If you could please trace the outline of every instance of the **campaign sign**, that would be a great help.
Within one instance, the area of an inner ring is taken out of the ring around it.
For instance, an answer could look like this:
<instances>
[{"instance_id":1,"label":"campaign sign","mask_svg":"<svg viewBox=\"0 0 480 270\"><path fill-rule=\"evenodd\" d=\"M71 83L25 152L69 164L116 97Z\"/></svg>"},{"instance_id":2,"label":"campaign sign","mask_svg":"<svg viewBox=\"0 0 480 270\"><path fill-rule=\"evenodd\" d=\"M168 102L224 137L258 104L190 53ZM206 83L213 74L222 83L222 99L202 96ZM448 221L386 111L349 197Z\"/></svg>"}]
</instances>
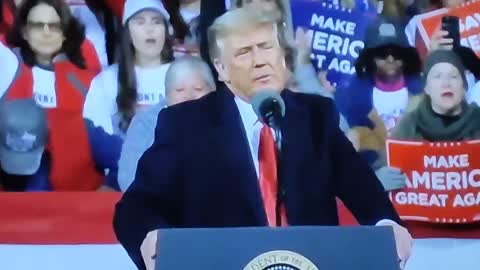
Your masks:
<instances>
[{"instance_id":1,"label":"campaign sign","mask_svg":"<svg viewBox=\"0 0 480 270\"><path fill-rule=\"evenodd\" d=\"M469 47L480 57L480 1L472 1L461 5L458 7L449 9L443 8L424 14L419 17L418 30L427 48L429 48L430 40L436 30L440 27L442 18L444 16L454 16L459 17L460 23L460 29L461 44L464 46Z\"/></svg>"},{"instance_id":2,"label":"campaign sign","mask_svg":"<svg viewBox=\"0 0 480 270\"><path fill-rule=\"evenodd\" d=\"M403 220L422 221L432 223L452 223L457 224L474 223L480 221L480 141L450 142L431 143L425 142L414 142L387 140L387 146L389 166L400 168L407 176L406 188L389 194L396 209Z\"/></svg>"},{"instance_id":3,"label":"campaign sign","mask_svg":"<svg viewBox=\"0 0 480 270\"><path fill-rule=\"evenodd\" d=\"M299 0L291 2L292 18L293 29L301 28L306 29L311 41L312 51L311 58L317 71L328 71L327 79L334 85L344 82L349 80L355 72L354 64L364 46L363 40L367 26L373 22L376 17L376 13L371 11L363 11L359 9L352 10L339 7L340 6L318 1Z\"/></svg>"}]
</instances>

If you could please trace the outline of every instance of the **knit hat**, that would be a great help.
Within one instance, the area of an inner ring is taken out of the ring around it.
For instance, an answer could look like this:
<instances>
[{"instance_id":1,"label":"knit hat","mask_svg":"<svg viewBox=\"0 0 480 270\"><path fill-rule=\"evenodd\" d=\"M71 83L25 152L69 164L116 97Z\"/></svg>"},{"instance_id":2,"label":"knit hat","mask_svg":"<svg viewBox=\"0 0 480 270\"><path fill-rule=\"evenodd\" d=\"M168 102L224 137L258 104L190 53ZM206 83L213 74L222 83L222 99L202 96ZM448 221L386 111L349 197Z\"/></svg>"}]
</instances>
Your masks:
<instances>
[{"instance_id":1,"label":"knit hat","mask_svg":"<svg viewBox=\"0 0 480 270\"><path fill-rule=\"evenodd\" d=\"M451 50L446 50L440 49L442 50L435 50L428 54L424 64L423 77L423 81L425 82L429 72L433 66L439 63L449 63L457 68L462 78L465 88L468 84L467 83L465 72L465 68L460 58L456 53Z\"/></svg>"},{"instance_id":2,"label":"knit hat","mask_svg":"<svg viewBox=\"0 0 480 270\"><path fill-rule=\"evenodd\" d=\"M122 20L122 24L125 25L125 24L131 17L135 15L139 12L146 9L153 10L160 12L164 18L168 21L169 21L170 17L161 0L126 0L125 5L124 3L124 8Z\"/></svg>"},{"instance_id":3,"label":"knit hat","mask_svg":"<svg viewBox=\"0 0 480 270\"><path fill-rule=\"evenodd\" d=\"M378 20L373 23L367 28L366 33L364 39L366 49L378 48L385 46L395 46L399 47L406 48L410 47L404 30L400 24L383 18L379 18Z\"/></svg>"},{"instance_id":4,"label":"knit hat","mask_svg":"<svg viewBox=\"0 0 480 270\"><path fill-rule=\"evenodd\" d=\"M374 59L381 49L389 48L393 48L396 52L397 57L403 62L404 75L409 76L416 76L420 74L421 70L421 59L415 47L410 46L406 37L405 32L400 23L384 17L378 17L376 21L369 25L365 33L364 40L365 47L360 51L359 56L356 60L355 65L357 76L362 77L364 76L371 77L375 70L374 63Z\"/></svg>"}]
</instances>

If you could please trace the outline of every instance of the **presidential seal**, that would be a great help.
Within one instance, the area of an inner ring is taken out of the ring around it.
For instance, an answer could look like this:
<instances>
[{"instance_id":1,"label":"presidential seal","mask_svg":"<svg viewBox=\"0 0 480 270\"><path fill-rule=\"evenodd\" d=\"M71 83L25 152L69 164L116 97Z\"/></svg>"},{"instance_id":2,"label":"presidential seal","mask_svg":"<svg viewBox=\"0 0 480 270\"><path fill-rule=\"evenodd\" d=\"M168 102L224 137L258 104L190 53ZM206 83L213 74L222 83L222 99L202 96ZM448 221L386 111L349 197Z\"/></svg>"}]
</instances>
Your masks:
<instances>
[{"instance_id":1,"label":"presidential seal","mask_svg":"<svg viewBox=\"0 0 480 270\"><path fill-rule=\"evenodd\" d=\"M243 270L320 270L310 260L301 255L291 251L283 250L277 250L264 253L258 256L251 261L246 266Z\"/></svg>"}]
</instances>

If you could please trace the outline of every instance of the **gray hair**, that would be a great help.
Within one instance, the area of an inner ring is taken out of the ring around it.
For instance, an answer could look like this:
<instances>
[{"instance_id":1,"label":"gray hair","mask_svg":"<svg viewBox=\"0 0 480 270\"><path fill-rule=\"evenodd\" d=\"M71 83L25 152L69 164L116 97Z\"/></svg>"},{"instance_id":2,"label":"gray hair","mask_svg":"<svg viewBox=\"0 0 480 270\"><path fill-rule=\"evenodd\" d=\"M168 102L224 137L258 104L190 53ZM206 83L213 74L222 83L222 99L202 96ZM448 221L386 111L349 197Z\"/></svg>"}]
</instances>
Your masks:
<instances>
[{"instance_id":1,"label":"gray hair","mask_svg":"<svg viewBox=\"0 0 480 270\"><path fill-rule=\"evenodd\" d=\"M283 23L287 21L287 17L286 6L285 2L290 0L274 0L275 3L280 13L280 23ZM252 0L236 0L235 2L235 6L238 8L244 7L246 5L244 4L252 3Z\"/></svg>"},{"instance_id":2,"label":"gray hair","mask_svg":"<svg viewBox=\"0 0 480 270\"><path fill-rule=\"evenodd\" d=\"M169 91L171 91L174 86L178 80L183 80L187 79L178 75L182 72L189 71L189 72L194 71L198 72L202 77L211 91L215 91L216 87L215 81L210 68L207 63L202 60L201 58L187 55L179 58L172 62L166 73L165 84L165 90L167 95Z\"/></svg>"},{"instance_id":3,"label":"gray hair","mask_svg":"<svg viewBox=\"0 0 480 270\"><path fill-rule=\"evenodd\" d=\"M240 31L252 29L262 25L272 25L276 34L280 37L278 29L279 12L267 12L248 6L237 8L229 11L217 18L208 30L208 44L210 57L212 61L220 55L220 52L223 46L223 40L228 34ZM284 47L281 43L281 47L284 48ZM279 42L281 41L279 37Z\"/></svg>"}]
</instances>

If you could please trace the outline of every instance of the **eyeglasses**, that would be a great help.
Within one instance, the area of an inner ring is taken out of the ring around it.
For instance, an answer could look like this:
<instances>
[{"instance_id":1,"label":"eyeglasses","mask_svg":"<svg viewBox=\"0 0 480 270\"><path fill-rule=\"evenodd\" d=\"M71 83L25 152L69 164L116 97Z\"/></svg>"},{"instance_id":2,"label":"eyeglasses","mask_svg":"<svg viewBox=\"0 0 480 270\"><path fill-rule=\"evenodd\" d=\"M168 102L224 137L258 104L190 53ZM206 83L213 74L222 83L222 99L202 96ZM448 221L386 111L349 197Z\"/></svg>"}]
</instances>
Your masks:
<instances>
[{"instance_id":1,"label":"eyeglasses","mask_svg":"<svg viewBox=\"0 0 480 270\"><path fill-rule=\"evenodd\" d=\"M57 33L61 33L63 32L61 23L59 22L48 23L40 22L28 21L27 24L27 26L30 30L38 32L44 31L46 27L48 28L50 32Z\"/></svg>"},{"instance_id":2,"label":"eyeglasses","mask_svg":"<svg viewBox=\"0 0 480 270\"><path fill-rule=\"evenodd\" d=\"M401 53L399 49L390 47L385 47L387 48L380 48L375 50L375 54L374 56L375 58L384 59L389 58L387 57L391 56L395 59L401 59L402 54Z\"/></svg>"}]
</instances>

